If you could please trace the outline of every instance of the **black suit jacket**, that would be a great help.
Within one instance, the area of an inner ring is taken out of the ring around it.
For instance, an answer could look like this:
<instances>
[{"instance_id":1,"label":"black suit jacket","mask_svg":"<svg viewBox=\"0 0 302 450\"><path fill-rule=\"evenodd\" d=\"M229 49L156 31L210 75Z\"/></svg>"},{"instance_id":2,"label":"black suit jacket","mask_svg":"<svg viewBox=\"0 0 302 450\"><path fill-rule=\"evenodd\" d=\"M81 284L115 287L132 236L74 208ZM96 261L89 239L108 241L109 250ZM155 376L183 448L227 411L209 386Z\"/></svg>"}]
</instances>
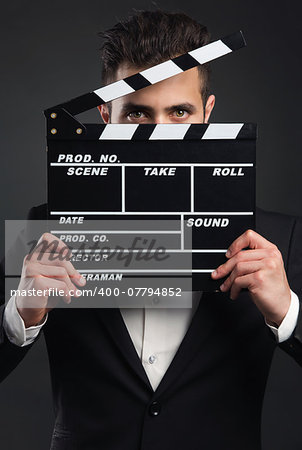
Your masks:
<instances>
[{"instance_id":1,"label":"black suit jacket","mask_svg":"<svg viewBox=\"0 0 302 450\"><path fill-rule=\"evenodd\" d=\"M242 292L236 301L231 301L226 293L204 294L190 326L172 362L157 389L153 391L118 309L55 309L49 315L47 323L43 328L49 359L56 419L51 446L51 450L154 450L180 449L195 450L257 450L261 448L260 422L264 391L276 342L263 317L249 297L248 292ZM282 253L291 288L302 298L302 223L300 219L278 214L257 210L257 231L278 246ZM0 324L0 376L3 380L33 346L17 347L9 341ZM300 309L298 324L292 337L280 346L302 366L302 314ZM31 209L31 219L45 214L45 206Z\"/></svg>"}]
</instances>

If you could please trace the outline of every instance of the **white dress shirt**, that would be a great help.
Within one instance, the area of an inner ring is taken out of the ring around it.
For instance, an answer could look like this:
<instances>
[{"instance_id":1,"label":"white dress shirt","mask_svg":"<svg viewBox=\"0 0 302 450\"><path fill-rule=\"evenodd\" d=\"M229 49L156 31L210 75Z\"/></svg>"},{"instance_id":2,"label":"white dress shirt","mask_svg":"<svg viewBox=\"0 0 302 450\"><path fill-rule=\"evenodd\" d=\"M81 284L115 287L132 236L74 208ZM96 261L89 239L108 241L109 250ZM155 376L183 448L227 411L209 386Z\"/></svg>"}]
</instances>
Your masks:
<instances>
[{"instance_id":1,"label":"white dress shirt","mask_svg":"<svg viewBox=\"0 0 302 450\"><path fill-rule=\"evenodd\" d=\"M155 391L176 353L190 325L193 316L198 306L202 292L185 293L192 299L192 307L184 308L172 308L160 307L160 301L152 307L144 308L125 308L121 309L121 313L126 326L135 348L153 388ZM25 328L24 322L17 310L14 295L8 302L5 308L4 315L4 329L10 341L16 345L21 346L26 346L33 342L46 322L48 314L42 324ZM297 323L299 308L299 300L296 294L291 290L291 301L289 309L284 319L278 328L272 326L266 323L275 335L277 342L282 342L288 339L291 335Z\"/></svg>"}]
</instances>

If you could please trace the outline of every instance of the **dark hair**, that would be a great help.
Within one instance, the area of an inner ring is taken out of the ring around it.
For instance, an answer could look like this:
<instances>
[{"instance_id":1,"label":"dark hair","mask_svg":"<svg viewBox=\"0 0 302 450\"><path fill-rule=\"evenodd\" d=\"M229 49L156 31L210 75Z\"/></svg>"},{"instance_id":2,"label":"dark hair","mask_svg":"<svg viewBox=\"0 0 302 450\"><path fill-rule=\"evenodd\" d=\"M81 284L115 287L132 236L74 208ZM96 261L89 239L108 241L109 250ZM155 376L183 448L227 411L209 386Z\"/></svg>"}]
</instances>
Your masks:
<instances>
[{"instance_id":1,"label":"dark hair","mask_svg":"<svg viewBox=\"0 0 302 450\"><path fill-rule=\"evenodd\" d=\"M207 28L183 13L170 13L159 10L154 11L136 11L128 18L119 22L110 29L98 34L104 41L100 50L103 65L102 72L102 80L103 84L107 84L115 80L116 71L121 63L127 63L136 67L145 69L209 43L210 39L210 35ZM205 106L209 93L209 85L210 67L208 63L198 66L199 73L202 81L201 88L201 95Z\"/></svg>"}]
</instances>

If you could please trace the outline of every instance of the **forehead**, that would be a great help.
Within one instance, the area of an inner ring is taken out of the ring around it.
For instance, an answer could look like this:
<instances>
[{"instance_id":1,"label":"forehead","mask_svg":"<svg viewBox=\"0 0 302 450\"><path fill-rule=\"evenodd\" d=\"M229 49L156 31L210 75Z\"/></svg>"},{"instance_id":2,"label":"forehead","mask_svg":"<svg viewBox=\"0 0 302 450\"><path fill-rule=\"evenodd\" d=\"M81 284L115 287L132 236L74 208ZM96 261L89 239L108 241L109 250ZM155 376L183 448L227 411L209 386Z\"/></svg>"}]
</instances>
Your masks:
<instances>
[{"instance_id":1,"label":"forehead","mask_svg":"<svg viewBox=\"0 0 302 450\"><path fill-rule=\"evenodd\" d=\"M172 104L189 102L192 103L198 103L202 101L201 93L202 83L197 67L191 69L143 89L115 100L111 103L118 105L122 105L127 102L133 102L141 104L147 104L151 106ZM145 69L143 68L139 68L125 64L121 64L117 70L115 79L118 80L125 78Z\"/></svg>"}]
</instances>

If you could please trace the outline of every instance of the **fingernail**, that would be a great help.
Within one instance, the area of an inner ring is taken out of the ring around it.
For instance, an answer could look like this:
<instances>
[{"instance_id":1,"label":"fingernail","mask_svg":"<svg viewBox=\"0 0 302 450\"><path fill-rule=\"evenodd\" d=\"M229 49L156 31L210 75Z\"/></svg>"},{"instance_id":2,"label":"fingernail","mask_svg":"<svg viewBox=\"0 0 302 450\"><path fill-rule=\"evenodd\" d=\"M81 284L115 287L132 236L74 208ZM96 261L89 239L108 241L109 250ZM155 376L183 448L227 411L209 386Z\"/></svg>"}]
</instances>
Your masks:
<instances>
[{"instance_id":1,"label":"fingernail","mask_svg":"<svg viewBox=\"0 0 302 450\"><path fill-rule=\"evenodd\" d=\"M228 250L227 249L226 256L227 257L229 257L231 254L232 253Z\"/></svg>"},{"instance_id":2,"label":"fingernail","mask_svg":"<svg viewBox=\"0 0 302 450\"><path fill-rule=\"evenodd\" d=\"M220 285L220 290L222 290L223 291L225 287L224 283Z\"/></svg>"},{"instance_id":3,"label":"fingernail","mask_svg":"<svg viewBox=\"0 0 302 450\"><path fill-rule=\"evenodd\" d=\"M213 278L214 277L217 276L217 272L215 269L212 273Z\"/></svg>"},{"instance_id":4,"label":"fingernail","mask_svg":"<svg viewBox=\"0 0 302 450\"><path fill-rule=\"evenodd\" d=\"M86 283L86 279L82 276L81 276L78 281L79 281L80 286L81 285L84 285Z\"/></svg>"}]
</instances>

